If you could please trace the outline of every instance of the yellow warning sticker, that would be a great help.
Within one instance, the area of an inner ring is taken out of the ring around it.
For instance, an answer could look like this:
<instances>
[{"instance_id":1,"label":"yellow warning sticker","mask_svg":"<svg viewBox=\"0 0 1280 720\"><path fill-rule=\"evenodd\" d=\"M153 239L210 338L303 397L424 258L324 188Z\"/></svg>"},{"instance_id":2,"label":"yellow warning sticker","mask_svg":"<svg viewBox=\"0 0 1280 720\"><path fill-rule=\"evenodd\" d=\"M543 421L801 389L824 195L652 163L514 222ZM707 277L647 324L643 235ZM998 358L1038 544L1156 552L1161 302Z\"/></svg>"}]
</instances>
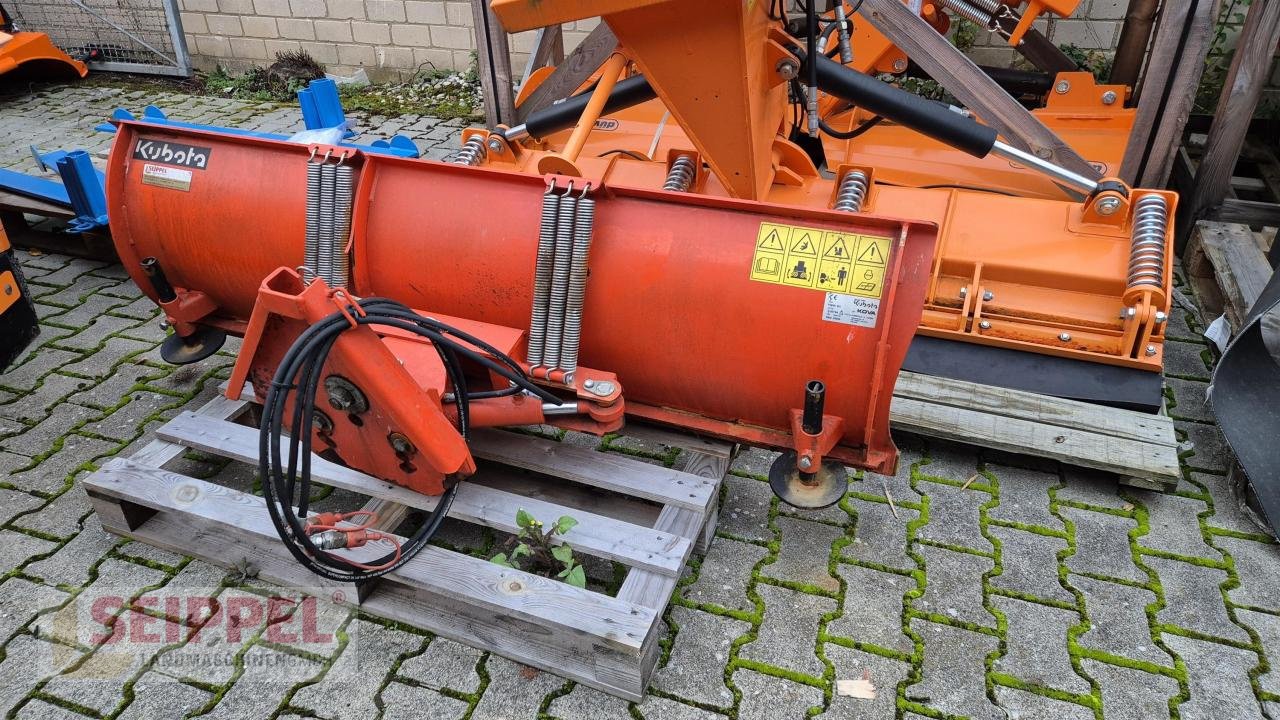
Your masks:
<instances>
[{"instance_id":1,"label":"yellow warning sticker","mask_svg":"<svg viewBox=\"0 0 1280 720\"><path fill-rule=\"evenodd\" d=\"M884 275L891 244L891 238L839 232L801 226L785 225L765 222L761 224L755 246L750 274L751 280L871 298L881 298L884 287Z\"/></svg>"}]
</instances>

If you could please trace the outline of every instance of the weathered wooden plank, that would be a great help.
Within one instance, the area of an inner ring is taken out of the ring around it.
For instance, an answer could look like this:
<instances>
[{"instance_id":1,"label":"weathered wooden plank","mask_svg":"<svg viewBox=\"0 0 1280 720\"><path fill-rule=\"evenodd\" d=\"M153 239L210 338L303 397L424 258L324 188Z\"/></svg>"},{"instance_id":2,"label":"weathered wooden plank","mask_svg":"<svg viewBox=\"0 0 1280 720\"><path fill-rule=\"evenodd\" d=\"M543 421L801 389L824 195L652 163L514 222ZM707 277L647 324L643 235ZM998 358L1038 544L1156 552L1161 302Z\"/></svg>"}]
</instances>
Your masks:
<instances>
[{"instance_id":1,"label":"weathered wooden plank","mask_svg":"<svg viewBox=\"0 0 1280 720\"><path fill-rule=\"evenodd\" d=\"M585 638L627 653L638 653L657 615L653 609L548 579L429 545L401 568L385 576L386 580L436 592L466 603L502 613L511 618L538 624L549 632ZM117 457L84 480L84 484L102 496L113 497L180 516L200 519L250 534L255 542L234 544L260 548L279 541L261 498ZM221 544L205 559L223 566L235 565Z\"/></svg>"},{"instance_id":2,"label":"weathered wooden plank","mask_svg":"<svg viewBox=\"0 0 1280 720\"><path fill-rule=\"evenodd\" d=\"M1271 278L1272 270L1265 256L1257 245L1249 228L1245 225L1201 221L1192 231L1199 241L1194 243L1203 254L1212 271L1224 303L1223 309L1233 329L1241 328L1248 313Z\"/></svg>"},{"instance_id":3,"label":"weathered wooden plank","mask_svg":"<svg viewBox=\"0 0 1280 720\"><path fill-rule=\"evenodd\" d=\"M535 471L665 504L671 504L705 513L715 493L718 484L697 476L674 470L632 461L611 453L604 453L558 442L496 430L486 429L472 432L471 447L474 457Z\"/></svg>"},{"instance_id":4,"label":"weathered wooden plank","mask_svg":"<svg viewBox=\"0 0 1280 720\"><path fill-rule=\"evenodd\" d=\"M1119 176L1131 185L1136 184L1143 170L1160 117L1163 111L1166 91L1177 62L1183 28L1195 0L1165 0L1161 6L1160 17L1148 56L1142 82L1136 91L1138 102L1133 124L1121 165Z\"/></svg>"},{"instance_id":5,"label":"weathered wooden plank","mask_svg":"<svg viewBox=\"0 0 1280 720\"><path fill-rule=\"evenodd\" d=\"M1201 217L1206 220L1224 223L1234 223L1250 225L1280 226L1280 204L1257 201L1252 201L1229 198L1223 200L1218 206L1209 208L1201 213Z\"/></svg>"},{"instance_id":6,"label":"weathered wooden plank","mask_svg":"<svg viewBox=\"0 0 1280 720\"><path fill-rule=\"evenodd\" d=\"M1196 0L1187 19L1188 26L1184 42L1178 52L1176 66L1167 86L1167 90L1138 182L1141 187L1157 188L1164 187L1168 180L1178 149L1182 142L1183 132L1193 106L1210 44L1217 5L1216 0Z\"/></svg>"},{"instance_id":7,"label":"weathered wooden plank","mask_svg":"<svg viewBox=\"0 0 1280 720\"><path fill-rule=\"evenodd\" d=\"M1111 408L1032 393L902 371L898 378L894 393L895 398L913 399L941 406L952 406L983 411L988 414L1023 419L1040 424L1084 431L1127 441L1173 445L1170 419L1140 412Z\"/></svg>"},{"instance_id":8,"label":"weathered wooden plank","mask_svg":"<svg viewBox=\"0 0 1280 720\"><path fill-rule=\"evenodd\" d=\"M667 575L678 576L692 544L686 539L670 533L654 532L637 525L580 510L573 515L580 523L563 537L564 541L589 554ZM511 533L517 532L515 517L518 509L524 508L545 522L554 521L564 510L558 504L468 482L460 486L450 510L450 516ZM256 463L258 456L258 433L255 429L224 422L210 422L191 413L182 413L156 431L158 437L207 452L245 462ZM312 479L317 482L425 511L433 510L440 500L370 476L353 469L312 456ZM647 468L646 464L620 457L623 469L630 465Z\"/></svg>"},{"instance_id":9,"label":"weathered wooden plank","mask_svg":"<svg viewBox=\"0 0 1280 720\"><path fill-rule=\"evenodd\" d=\"M633 569L626 577L618 593L617 598L659 610L666 607L678 579ZM659 516L655 529L691 538L701 535L708 517L690 510L667 505ZM731 461L729 457L704 455L696 459L696 468L699 473L709 477L722 478L728 471Z\"/></svg>"},{"instance_id":10,"label":"weathered wooden plank","mask_svg":"<svg viewBox=\"0 0 1280 720\"><path fill-rule=\"evenodd\" d=\"M1029 111L1014 99L944 37L938 34L928 23L897 0L863 0L861 12L876 28L902 49L933 78L939 82L971 111L990 125L1013 146L1042 156L1071 171L1091 179L1101 178L1099 172Z\"/></svg>"},{"instance_id":11,"label":"weathered wooden plank","mask_svg":"<svg viewBox=\"0 0 1280 720\"><path fill-rule=\"evenodd\" d=\"M618 47L618 41L605 22L601 22L565 59L516 109L517 121L524 122L530 114L570 95L585 83L588 79Z\"/></svg>"},{"instance_id":12,"label":"weathered wooden plank","mask_svg":"<svg viewBox=\"0 0 1280 720\"><path fill-rule=\"evenodd\" d=\"M563 25L555 24L541 28L537 31L533 50L529 55L527 63L523 73L521 83L526 83L534 71L547 66L554 66L564 62Z\"/></svg>"},{"instance_id":13,"label":"weathered wooden plank","mask_svg":"<svg viewBox=\"0 0 1280 720\"><path fill-rule=\"evenodd\" d=\"M641 699L644 687L639 683L644 674L634 654L620 652L572 635L554 632L535 624L425 588L389 581L380 583L360 605L362 612L422 628L451 639L565 676L603 691L635 700ZM351 602L359 593L350 583L334 583L315 576L294 560L279 542L269 542L252 533L189 515L160 513L136 531L103 523L108 531L171 551L194 556L229 569L252 563L259 579L310 592L327 601ZM601 657L617 658L616 666L629 667L633 682L604 681L596 677L596 665ZM110 501L95 500L95 509L101 514Z\"/></svg>"},{"instance_id":14,"label":"weathered wooden plank","mask_svg":"<svg viewBox=\"0 0 1280 720\"><path fill-rule=\"evenodd\" d=\"M478 73L481 81L487 124L491 130L501 124L514 124L516 118L508 36L498 18L492 11L488 0L472 0L472 12L478 64Z\"/></svg>"},{"instance_id":15,"label":"weathered wooden plank","mask_svg":"<svg viewBox=\"0 0 1280 720\"><path fill-rule=\"evenodd\" d=\"M182 445L158 439L149 443L131 456L131 459L141 464L160 467L184 454L188 448ZM192 414L211 421L231 420L248 410L250 405L247 400L230 400L220 394ZM251 461L257 463L256 453Z\"/></svg>"},{"instance_id":16,"label":"weathered wooden plank","mask_svg":"<svg viewBox=\"0 0 1280 720\"><path fill-rule=\"evenodd\" d=\"M892 406L891 421L895 428L930 436L1011 452L1048 458L1068 464L1154 480L1166 485L1177 482L1180 474L1170 423L1168 443L1125 442L1111 436L1061 426L1047 425L1019 418L987 413L977 409L934 405L926 401L895 396Z\"/></svg>"},{"instance_id":17,"label":"weathered wooden plank","mask_svg":"<svg viewBox=\"0 0 1280 720\"><path fill-rule=\"evenodd\" d=\"M1280 31L1280 3L1275 0L1258 0L1250 4L1244 27L1241 31L1201 160L1196 173L1190 197L1184 199L1178 216L1182 222L1194 222L1204 210L1219 204L1226 198L1236 163L1242 149L1252 118L1270 74L1277 36Z\"/></svg>"}]
</instances>

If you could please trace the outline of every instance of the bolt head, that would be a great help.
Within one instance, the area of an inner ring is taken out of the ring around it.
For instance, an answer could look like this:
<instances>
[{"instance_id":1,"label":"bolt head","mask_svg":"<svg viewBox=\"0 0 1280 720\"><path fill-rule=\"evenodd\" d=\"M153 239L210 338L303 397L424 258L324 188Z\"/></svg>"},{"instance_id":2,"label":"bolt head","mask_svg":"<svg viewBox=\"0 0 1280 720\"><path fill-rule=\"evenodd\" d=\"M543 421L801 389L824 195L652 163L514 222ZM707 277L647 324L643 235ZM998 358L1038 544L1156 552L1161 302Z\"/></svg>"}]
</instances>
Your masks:
<instances>
[{"instance_id":1,"label":"bolt head","mask_svg":"<svg viewBox=\"0 0 1280 720\"><path fill-rule=\"evenodd\" d=\"M1065 94L1069 91L1070 87L1070 83L1065 80L1058 82L1055 86L1055 91L1059 94Z\"/></svg>"},{"instance_id":2,"label":"bolt head","mask_svg":"<svg viewBox=\"0 0 1280 720\"><path fill-rule=\"evenodd\" d=\"M608 396L614 392L615 386L613 382L609 381L598 381L590 388L589 388L592 393L602 397Z\"/></svg>"},{"instance_id":3,"label":"bolt head","mask_svg":"<svg viewBox=\"0 0 1280 720\"><path fill-rule=\"evenodd\" d=\"M413 451L414 447L407 437L399 433L392 433L389 437L389 442L394 451L400 454L407 454Z\"/></svg>"},{"instance_id":4,"label":"bolt head","mask_svg":"<svg viewBox=\"0 0 1280 720\"><path fill-rule=\"evenodd\" d=\"M798 466L803 470L809 470L813 464L812 459L808 456L801 456L798 461Z\"/></svg>"},{"instance_id":5,"label":"bolt head","mask_svg":"<svg viewBox=\"0 0 1280 720\"><path fill-rule=\"evenodd\" d=\"M1145 350L1145 354L1148 356L1154 356L1156 353L1156 347L1153 345L1148 345Z\"/></svg>"},{"instance_id":6,"label":"bolt head","mask_svg":"<svg viewBox=\"0 0 1280 720\"><path fill-rule=\"evenodd\" d=\"M786 80L791 80L796 78L799 73L799 68L798 64L795 60L784 58L778 62L775 68L779 76Z\"/></svg>"},{"instance_id":7,"label":"bolt head","mask_svg":"<svg viewBox=\"0 0 1280 720\"><path fill-rule=\"evenodd\" d=\"M906 70L908 65L906 59L902 58L897 58L893 64L893 68L895 72L902 72Z\"/></svg>"},{"instance_id":8,"label":"bolt head","mask_svg":"<svg viewBox=\"0 0 1280 720\"><path fill-rule=\"evenodd\" d=\"M984 320L979 323L979 328L985 330L990 328L992 324L988 321Z\"/></svg>"},{"instance_id":9,"label":"bolt head","mask_svg":"<svg viewBox=\"0 0 1280 720\"><path fill-rule=\"evenodd\" d=\"M1068 342L1073 338L1070 334L1065 332L1059 333L1058 339L1063 342Z\"/></svg>"},{"instance_id":10,"label":"bolt head","mask_svg":"<svg viewBox=\"0 0 1280 720\"><path fill-rule=\"evenodd\" d=\"M329 390L328 397L329 404L336 410L346 410L353 406L354 402L354 397L346 388L338 387L334 387Z\"/></svg>"},{"instance_id":11,"label":"bolt head","mask_svg":"<svg viewBox=\"0 0 1280 720\"><path fill-rule=\"evenodd\" d=\"M1114 104L1117 99L1117 94L1113 91L1106 91L1102 96L1101 100L1104 105L1110 105Z\"/></svg>"},{"instance_id":12,"label":"bolt head","mask_svg":"<svg viewBox=\"0 0 1280 720\"><path fill-rule=\"evenodd\" d=\"M988 290L989 291L984 291L983 298L984 301L989 301L993 300L994 296L993 292Z\"/></svg>"},{"instance_id":13,"label":"bolt head","mask_svg":"<svg viewBox=\"0 0 1280 720\"><path fill-rule=\"evenodd\" d=\"M495 138L490 138L488 142L488 146L491 151L497 153L501 153L503 150L503 143L499 139Z\"/></svg>"},{"instance_id":14,"label":"bolt head","mask_svg":"<svg viewBox=\"0 0 1280 720\"><path fill-rule=\"evenodd\" d=\"M592 379L586 379L583 384L585 389L592 389L595 385L595 381Z\"/></svg>"},{"instance_id":15,"label":"bolt head","mask_svg":"<svg viewBox=\"0 0 1280 720\"><path fill-rule=\"evenodd\" d=\"M11 296L14 291L14 286L6 284L4 290L5 296Z\"/></svg>"},{"instance_id":16,"label":"bolt head","mask_svg":"<svg viewBox=\"0 0 1280 720\"><path fill-rule=\"evenodd\" d=\"M1036 156L1042 159L1049 159L1052 157L1053 153L1052 149L1047 147L1036 147L1034 153Z\"/></svg>"},{"instance_id":17,"label":"bolt head","mask_svg":"<svg viewBox=\"0 0 1280 720\"><path fill-rule=\"evenodd\" d=\"M1157 324L1162 324L1167 321L1167 314L1161 311L1157 311L1154 316L1154 319Z\"/></svg>"},{"instance_id":18,"label":"bolt head","mask_svg":"<svg viewBox=\"0 0 1280 720\"><path fill-rule=\"evenodd\" d=\"M967 297L968 291L968 286L962 286L960 289L959 294L961 298Z\"/></svg>"},{"instance_id":19,"label":"bolt head","mask_svg":"<svg viewBox=\"0 0 1280 720\"><path fill-rule=\"evenodd\" d=\"M1132 318L1136 316L1136 308L1132 307L1128 307L1121 309L1119 317L1123 320Z\"/></svg>"},{"instance_id":20,"label":"bolt head","mask_svg":"<svg viewBox=\"0 0 1280 720\"><path fill-rule=\"evenodd\" d=\"M1105 197L1098 201L1096 205L1097 212L1101 215L1105 216L1109 216L1113 214L1120 208L1121 204L1120 199L1113 197Z\"/></svg>"}]
</instances>

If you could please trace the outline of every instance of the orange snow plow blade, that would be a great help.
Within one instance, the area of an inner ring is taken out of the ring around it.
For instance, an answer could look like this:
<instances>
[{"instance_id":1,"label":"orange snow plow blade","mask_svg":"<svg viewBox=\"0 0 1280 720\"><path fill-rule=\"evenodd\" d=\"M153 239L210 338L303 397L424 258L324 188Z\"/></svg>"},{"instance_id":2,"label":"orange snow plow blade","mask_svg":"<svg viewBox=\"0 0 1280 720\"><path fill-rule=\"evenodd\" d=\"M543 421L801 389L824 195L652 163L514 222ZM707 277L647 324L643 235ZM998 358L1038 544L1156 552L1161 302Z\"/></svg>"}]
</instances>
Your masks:
<instances>
[{"instance_id":1,"label":"orange snow plow blade","mask_svg":"<svg viewBox=\"0 0 1280 720\"><path fill-rule=\"evenodd\" d=\"M85 77L88 73L88 68L84 63L74 59L56 47L45 33L24 31L11 34L0 32L0 77L19 69L30 72L29 77L43 79L68 79L72 77Z\"/></svg>"}]
</instances>

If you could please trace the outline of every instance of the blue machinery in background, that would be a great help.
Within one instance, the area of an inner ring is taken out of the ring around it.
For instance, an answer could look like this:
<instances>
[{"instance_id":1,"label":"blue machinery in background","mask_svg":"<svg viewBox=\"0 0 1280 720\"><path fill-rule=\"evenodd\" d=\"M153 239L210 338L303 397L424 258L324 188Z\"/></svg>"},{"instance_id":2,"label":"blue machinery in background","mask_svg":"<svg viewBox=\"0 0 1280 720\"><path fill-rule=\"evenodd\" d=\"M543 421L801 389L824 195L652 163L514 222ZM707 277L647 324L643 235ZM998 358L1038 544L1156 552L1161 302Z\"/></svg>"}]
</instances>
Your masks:
<instances>
[{"instance_id":1,"label":"blue machinery in background","mask_svg":"<svg viewBox=\"0 0 1280 720\"><path fill-rule=\"evenodd\" d=\"M42 154L33 145L31 151L41 169L47 172L56 171L63 181L59 182L0 168L0 188L69 208L77 215L68 224L69 232L82 233L108 224L104 174L93 167L89 154L83 150L62 151L58 150Z\"/></svg>"},{"instance_id":2,"label":"blue machinery in background","mask_svg":"<svg viewBox=\"0 0 1280 720\"><path fill-rule=\"evenodd\" d=\"M33 145L32 152L42 170L59 174L61 182L0 168L0 189L70 208L77 216L68 223L68 232L81 233L105 226L108 220L105 193L105 176L93 167L89 154L83 150L40 152ZM336 83L328 79L317 79L298 93L305 129L312 130L343 127L345 139L357 134L346 128L346 118L340 100ZM112 113L112 120L139 120L149 124L211 131L226 134L288 141L289 135L253 131L172 120L161 110L153 106L146 106L140 119L122 107ZM401 134L388 139L378 139L367 145L339 142L339 146L357 148L366 152L412 158L420 157L420 151L411 139ZM99 131L115 133L116 127L110 121L96 126Z\"/></svg>"}]
</instances>

